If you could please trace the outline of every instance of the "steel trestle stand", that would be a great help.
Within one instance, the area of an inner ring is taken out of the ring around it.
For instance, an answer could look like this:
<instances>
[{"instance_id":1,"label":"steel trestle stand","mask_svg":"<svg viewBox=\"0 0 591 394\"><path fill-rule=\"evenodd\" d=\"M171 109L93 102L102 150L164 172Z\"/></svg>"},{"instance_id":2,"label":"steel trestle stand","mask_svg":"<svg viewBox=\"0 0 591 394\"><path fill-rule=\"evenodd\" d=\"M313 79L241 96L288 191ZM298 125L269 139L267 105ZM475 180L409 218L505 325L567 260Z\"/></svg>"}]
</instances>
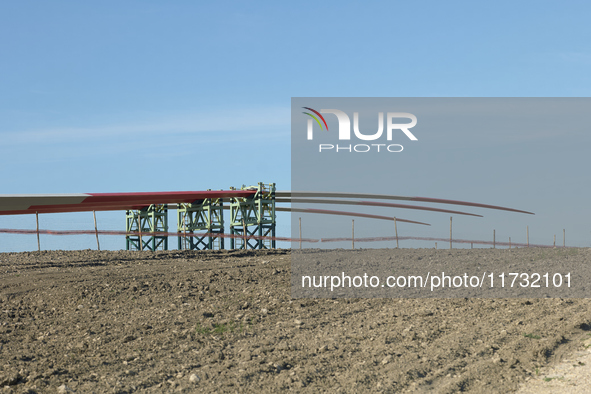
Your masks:
<instances>
[{"instance_id":1,"label":"steel trestle stand","mask_svg":"<svg viewBox=\"0 0 591 394\"><path fill-rule=\"evenodd\" d=\"M157 235L152 233L164 232L168 232L168 209L167 204L153 205L137 210L126 210L126 232L135 234L130 234L126 235L126 250L149 250L153 251L160 250L168 250L168 237L163 235Z\"/></svg>"},{"instance_id":2,"label":"steel trestle stand","mask_svg":"<svg viewBox=\"0 0 591 394\"><path fill-rule=\"evenodd\" d=\"M223 198L216 199L210 199L198 200L189 204L179 204L177 211L177 232L180 234L178 238L178 249L199 250L203 250L224 249L224 235ZM194 235L194 231L205 231L207 235Z\"/></svg>"},{"instance_id":3,"label":"steel trestle stand","mask_svg":"<svg viewBox=\"0 0 591 394\"><path fill-rule=\"evenodd\" d=\"M238 235L230 239L231 249L265 249L276 248L276 241L273 239L269 240L257 239L248 239L249 236L268 237L276 237L275 188L275 183L266 184L259 182L257 186L242 186L241 190L256 190L256 194L250 197L231 198L230 210L231 212L230 231L232 235Z\"/></svg>"}]
</instances>

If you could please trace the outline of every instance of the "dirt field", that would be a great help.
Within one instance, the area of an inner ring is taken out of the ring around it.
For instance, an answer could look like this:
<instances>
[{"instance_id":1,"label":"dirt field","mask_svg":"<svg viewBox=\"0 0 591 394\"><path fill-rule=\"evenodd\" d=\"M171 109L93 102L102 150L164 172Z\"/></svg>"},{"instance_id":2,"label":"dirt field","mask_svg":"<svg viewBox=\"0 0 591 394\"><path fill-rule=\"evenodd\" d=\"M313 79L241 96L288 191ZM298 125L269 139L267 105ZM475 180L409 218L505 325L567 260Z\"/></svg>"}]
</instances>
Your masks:
<instances>
[{"instance_id":1,"label":"dirt field","mask_svg":"<svg viewBox=\"0 0 591 394\"><path fill-rule=\"evenodd\" d=\"M517 390L522 382L537 375L539 369L581 350L591 332L591 303L585 299L292 299L290 295L290 251L144 252L85 251L0 254L0 392L75 392L79 393L170 392L276 392L283 389L306 393L329 392L452 392L501 393ZM491 250L457 251L399 249L391 253L436 256L444 263L459 253L499 253ZM542 252L564 257L564 251L531 249L513 251L512 258L533 258ZM591 263L590 249L575 249L566 257Z\"/></svg>"}]
</instances>

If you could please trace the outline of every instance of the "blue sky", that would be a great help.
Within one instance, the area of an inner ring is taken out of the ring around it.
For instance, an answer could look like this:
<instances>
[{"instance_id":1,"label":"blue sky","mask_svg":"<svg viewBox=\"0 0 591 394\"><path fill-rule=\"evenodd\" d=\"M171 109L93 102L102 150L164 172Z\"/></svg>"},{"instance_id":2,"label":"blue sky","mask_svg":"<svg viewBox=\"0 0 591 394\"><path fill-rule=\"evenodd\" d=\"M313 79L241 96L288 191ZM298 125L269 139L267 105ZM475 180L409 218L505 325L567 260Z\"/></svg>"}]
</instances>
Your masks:
<instances>
[{"instance_id":1,"label":"blue sky","mask_svg":"<svg viewBox=\"0 0 591 394\"><path fill-rule=\"evenodd\" d=\"M591 36L588 20L591 6L586 2L545 2L541 1L453 2L424 1L410 2L166 2L144 1L104 2L23 1L0 3L0 194L216 189L260 182L276 182L281 190L290 189L290 98L313 96L423 97L588 96L590 84ZM23 218L0 218L0 227L24 226ZM65 219L46 219L44 228L59 227ZM111 213L103 218L110 228L119 223Z\"/></svg>"}]
</instances>

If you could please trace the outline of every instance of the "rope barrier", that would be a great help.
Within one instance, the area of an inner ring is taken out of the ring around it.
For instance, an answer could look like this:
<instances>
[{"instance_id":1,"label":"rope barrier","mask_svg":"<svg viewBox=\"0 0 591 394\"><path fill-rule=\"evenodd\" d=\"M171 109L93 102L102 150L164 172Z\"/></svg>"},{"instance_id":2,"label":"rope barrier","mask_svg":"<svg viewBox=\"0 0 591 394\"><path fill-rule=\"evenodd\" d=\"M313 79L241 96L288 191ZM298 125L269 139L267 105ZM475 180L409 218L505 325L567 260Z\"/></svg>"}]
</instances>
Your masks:
<instances>
[{"instance_id":1,"label":"rope barrier","mask_svg":"<svg viewBox=\"0 0 591 394\"><path fill-rule=\"evenodd\" d=\"M9 234L35 234L58 235L114 235L139 236L140 232L113 231L105 230L54 230L4 229L0 229L0 233ZM335 242L351 242L353 238L324 238L320 239L300 238L278 237L251 235L247 235L246 239L265 240L270 240L290 242L326 243ZM450 240L447 238L400 236L396 237L391 236L387 237L354 238L356 242L377 242L401 240L440 241L446 242ZM187 236L196 237L204 237L209 236L214 237L231 238L240 239L244 238L244 234L210 233L192 233ZM495 245L517 247L555 248L551 245L518 243L512 242L501 242L497 241ZM142 232L141 236L174 236L183 237L185 233L179 232ZM493 245L493 241L453 239L454 243L489 245Z\"/></svg>"},{"instance_id":2,"label":"rope barrier","mask_svg":"<svg viewBox=\"0 0 591 394\"><path fill-rule=\"evenodd\" d=\"M58 235L93 235L98 233L100 235L114 235L137 236L141 235L142 236L176 236L183 237L185 233L179 232L130 232L122 231L100 230L50 230L4 229L0 229L0 233L13 234L35 234ZM188 236L193 237L204 237L208 236L215 237L242 239L244 235L240 234L214 233L187 233ZM251 235L247 235L247 239L285 241L289 242L294 241L299 241L299 238L278 237ZM302 239L302 242L309 242L313 243L320 241L316 239Z\"/></svg>"}]
</instances>

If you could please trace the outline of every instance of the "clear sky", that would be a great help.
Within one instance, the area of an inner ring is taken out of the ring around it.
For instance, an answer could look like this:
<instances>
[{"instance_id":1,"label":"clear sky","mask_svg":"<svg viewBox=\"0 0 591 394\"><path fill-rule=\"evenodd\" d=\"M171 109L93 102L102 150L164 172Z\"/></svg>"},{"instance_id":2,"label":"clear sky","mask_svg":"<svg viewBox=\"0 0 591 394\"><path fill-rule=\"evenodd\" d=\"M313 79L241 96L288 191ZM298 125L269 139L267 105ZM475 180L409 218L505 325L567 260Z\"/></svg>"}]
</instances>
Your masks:
<instances>
[{"instance_id":1,"label":"clear sky","mask_svg":"<svg viewBox=\"0 0 591 394\"><path fill-rule=\"evenodd\" d=\"M392 97L505 97L588 96L591 85L591 31L588 20L591 8L587 1L547 2L542 1L448 2L433 1L359 2L261 2L127 1L123 2L23 1L0 3L0 194L188 190L214 189L263 182L276 182L280 191L290 189L290 98L311 96ZM0 218L0 228L23 226L23 218ZM105 227L123 226L122 214L104 217ZM46 220L45 228L68 226ZM433 190L431 196L446 198ZM290 226L280 227L283 236ZM412 189L400 194L414 195ZM36 243L22 248L36 248Z\"/></svg>"}]
</instances>

